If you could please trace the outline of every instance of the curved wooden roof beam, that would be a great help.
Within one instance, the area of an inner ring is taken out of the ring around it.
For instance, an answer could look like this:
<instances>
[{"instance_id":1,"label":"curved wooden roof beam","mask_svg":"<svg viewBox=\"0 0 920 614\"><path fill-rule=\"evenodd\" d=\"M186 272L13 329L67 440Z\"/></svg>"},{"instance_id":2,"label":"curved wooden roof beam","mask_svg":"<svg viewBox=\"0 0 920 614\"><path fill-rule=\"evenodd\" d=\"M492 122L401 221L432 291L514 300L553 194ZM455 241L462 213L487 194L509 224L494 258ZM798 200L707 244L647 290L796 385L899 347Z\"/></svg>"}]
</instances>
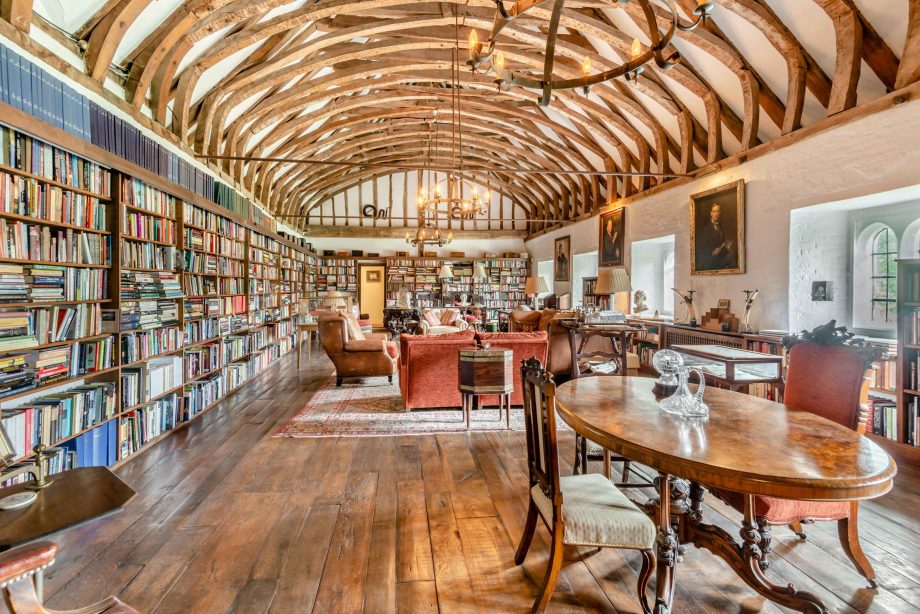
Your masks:
<instances>
[{"instance_id":1,"label":"curved wooden roof beam","mask_svg":"<svg viewBox=\"0 0 920 614\"><path fill-rule=\"evenodd\" d=\"M857 89L860 75L862 56L862 26L855 7L845 0L814 0L827 14L834 24L836 47L835 71L828 106L828 114L832 115L853 107L857 100Z\"/></svg>"},{"instance_id":2,"label":"curved wooden roof beam","mask_svg":"<svg viewBox=\"0 0 920 614\"><path fill-rule=\"evenodd\" d=\"M33 12L33 0L0 0L0 17L8 22L22 32L28 33L31 25Z\"/></svg>"},{"instance_id":3,"label":"curved wooden roof beam","mask_svg":"<svg viewBox=\"0 0 920 614\"><path fill-rule=\"evenodd\" d=\"M909 0L908 27L904 50L897 73L895 88L900 89L920 80L920 0Z\"/></svg>"}]
</instances>

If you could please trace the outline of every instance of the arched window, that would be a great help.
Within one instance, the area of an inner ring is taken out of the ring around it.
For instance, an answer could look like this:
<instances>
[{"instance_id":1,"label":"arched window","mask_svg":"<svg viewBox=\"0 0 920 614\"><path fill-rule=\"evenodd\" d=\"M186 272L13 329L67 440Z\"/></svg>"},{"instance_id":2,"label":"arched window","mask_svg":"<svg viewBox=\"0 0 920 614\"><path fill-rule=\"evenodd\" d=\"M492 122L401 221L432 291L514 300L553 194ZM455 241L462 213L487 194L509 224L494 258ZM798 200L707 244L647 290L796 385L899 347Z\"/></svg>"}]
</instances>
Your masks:
<instances>
[{"instance_id":1,"label":"arched window","mask_svg":"<svg viewBox=\"0 0 920 614\"><path fill-rule=\"evenodd\" d=\"M897 239L889 227L884 227L873 236L871 243L871 264L872 268L871 287L871 313L870 318L873 323L886 325L895 321L896 316L897 274Z\"/></svg>"}]
</instances>

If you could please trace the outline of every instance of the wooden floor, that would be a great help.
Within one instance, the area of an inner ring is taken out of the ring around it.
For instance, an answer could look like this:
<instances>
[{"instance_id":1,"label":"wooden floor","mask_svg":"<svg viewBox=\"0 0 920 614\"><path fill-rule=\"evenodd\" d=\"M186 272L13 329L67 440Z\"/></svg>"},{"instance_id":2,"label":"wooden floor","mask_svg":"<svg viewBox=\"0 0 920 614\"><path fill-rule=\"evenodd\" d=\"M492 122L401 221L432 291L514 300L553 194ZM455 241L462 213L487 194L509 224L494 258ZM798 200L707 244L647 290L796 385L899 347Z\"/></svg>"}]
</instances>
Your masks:
<instances>
[{"instance_id":1,"label":"wooden floor","mask_svg":"<svg viewBox=\"0 0 920 614\"><path fill-rule=\"evenodd\" d=\"M49 608L73 608L115 593L144 613L295 612L528 612L549 551L544 530L540 527L525 565L517 568L511 561L526 512L525 447L521 432L388 438L272 439L272 435L332 371L331 363L314 353L313 363L298 373L289 357L208 414L117 470L139 493L124 512L57 536L63 553L46 577ZM807 543L777 528L772 576L817 593L834 612L913 612L920 603L920 470L902 467L894 492L882 500L865 504L860 522L865 550L875 566L882 588L869 591L838 547L834 523L811 526ZM639 559L630 553L570 549L549 612L641 612L633 593ZM737 580L727 566L710 554L690 547L678 568L677 612L780 612ZM710 520L737 532L737 515L720 506L706 509ZM567 464L572 446L571 434L562 442Z\"/></svg>"}]
</instances>

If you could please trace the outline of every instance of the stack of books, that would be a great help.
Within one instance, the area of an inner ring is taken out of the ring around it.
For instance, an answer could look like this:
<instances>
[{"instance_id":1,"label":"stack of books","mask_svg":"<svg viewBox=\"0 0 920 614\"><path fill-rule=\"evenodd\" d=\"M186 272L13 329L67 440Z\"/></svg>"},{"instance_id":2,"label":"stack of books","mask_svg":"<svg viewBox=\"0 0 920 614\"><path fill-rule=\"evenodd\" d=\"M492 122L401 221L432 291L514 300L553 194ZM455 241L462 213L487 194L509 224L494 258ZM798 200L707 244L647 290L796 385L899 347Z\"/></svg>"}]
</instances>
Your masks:
<instances>
[{"instance_id":1,"label":"stack of books","mask_svg":"<svg viewBox=\"0 0 920 614\"><path fill-rule=\"evenodd\" d=\"M44 386L71 378L71 367L70 362L71 350L69 346L46 349L31 353L29 362L34 366L35 376L35 382L37 386Z\"/></svg>"},{"instance_id":2,"label":"stack of books","mask_svg":"<svg viewBox=\"0 0 920 614\"><path fill-rule=\"evenodd\" d=\"M26 311L18 311L14 312L0 312L0 352L5 352L29 348L38 345L31 312Z\"/></svg>"},{"instance_id":3,"label":"stack of books","mask_svg":"<svg viewBox=\"0 0 920 614\"><path fill-rule=\"evenodd\" d=\"M27 300L29 294L28 287L22 266L11 264L0 264L0 303L10 303L23 302Z\"/></svg>"},{"instance_id":4,"label":"stack of books","mask_svg":"<svg viewBox=\"0 0 920 614\"><path fill-rule=\"evenodd\" d=\"M35 387L34 376L32 370L27 367L27 355L23 354L19 355L7 356L0 357L0 398L18 393Z\"/></svg>"},{"instance_id":5,"label":"stack of books","mask_svg":"<svg viewBox=\"0 0 920 614\"><path fill-rule=\"evenodd\" d=\"M142 300L138 301L125 302L121 314L121 330L148 330L178 323L179 316L177 304L173 301L163 300Z\"/></svg>"},{"instance_id":6,"label":"stack of books","mask_svg":"<svg viewBox=\"0 0 920 614\"><path fill-rule=\"evenodd\" d=\"M64 300L66 291L65 267L46 265L34 265L29 268L29 275L24 278L29 285L28 289L31 300L37 302L44 302Z\"/></svg>"}]
</instances>

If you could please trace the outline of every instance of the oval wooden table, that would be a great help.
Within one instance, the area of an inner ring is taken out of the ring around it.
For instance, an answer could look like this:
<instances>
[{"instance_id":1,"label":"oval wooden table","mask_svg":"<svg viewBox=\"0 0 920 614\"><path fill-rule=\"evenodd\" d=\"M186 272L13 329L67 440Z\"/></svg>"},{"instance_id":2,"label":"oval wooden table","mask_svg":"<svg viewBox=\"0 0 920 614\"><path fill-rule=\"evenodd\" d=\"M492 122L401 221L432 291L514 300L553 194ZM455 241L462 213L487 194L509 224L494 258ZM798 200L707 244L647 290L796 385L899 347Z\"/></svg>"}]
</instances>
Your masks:
<instances>
[{"instance_id":1,"label":"oval wooden table","mask_svg":"<svg viewBox=\"0 0 920 614\"><path fill-rule=\"evenodd\" d=\"M556 393L557 413L574 430L613 452L658 470L656 485L660 494L647 506L658 524L656 614L670 613L679 544L692 543L721 557L756 591L776 603L802 612L823 613L828 610L816 595L770 581L759 566L761 534L754 520L753 503L754 494L799 500L848 501L875 498L890 491L897 468L890 456L875 443L850 429L810 413L790 411L782 404L730 391L708 388L704 397L711 410L708 420L688 420L661 412L652 391L653 379L633 377L598 377L573 380L559 386ZM702 522L703 485L744 493L744 512L740 543L721 528Z\"/></svg>"}]
</instances>

